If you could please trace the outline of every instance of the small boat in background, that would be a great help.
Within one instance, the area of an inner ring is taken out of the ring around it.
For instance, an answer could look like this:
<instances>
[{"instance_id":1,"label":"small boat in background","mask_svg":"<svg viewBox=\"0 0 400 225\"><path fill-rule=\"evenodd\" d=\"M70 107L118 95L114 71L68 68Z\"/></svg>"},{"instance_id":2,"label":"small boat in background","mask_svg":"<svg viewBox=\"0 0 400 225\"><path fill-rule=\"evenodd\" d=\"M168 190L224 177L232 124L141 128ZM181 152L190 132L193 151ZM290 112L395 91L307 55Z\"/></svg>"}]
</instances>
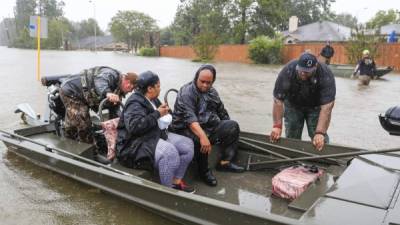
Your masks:
<instances>
[{"instance_id":1,"label":"small boat in background","mask_svg":"<svg viewBox=\"0 0 400 225\"><path fill-rule=\"evenodd\" d=\"M347 64L330 64L329 67L332 71L335 76L337 77L352 78L353 73L355 68L355 66ZM389 66L390 67L377 67L377 70L375 75L378 79L379 78L389 73L393 70L393 68Z\"/></svg>"}]
</instances>

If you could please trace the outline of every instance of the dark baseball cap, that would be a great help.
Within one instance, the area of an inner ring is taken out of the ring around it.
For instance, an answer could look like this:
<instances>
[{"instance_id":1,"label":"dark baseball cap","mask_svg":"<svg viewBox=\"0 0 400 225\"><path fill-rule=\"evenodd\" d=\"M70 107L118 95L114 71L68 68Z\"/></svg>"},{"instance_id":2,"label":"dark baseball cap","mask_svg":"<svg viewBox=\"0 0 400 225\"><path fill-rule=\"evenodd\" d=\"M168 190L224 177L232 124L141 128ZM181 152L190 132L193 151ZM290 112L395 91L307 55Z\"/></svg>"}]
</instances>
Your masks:
<instances>
[{"instance_id":1,"label":"dark baseball cap","mask_svg":"<svg viewBox=\"0 0 400 225\"><path fill-rule=\"evenodd\" d=\"M316 67L317 59L313 54L309 53L303 53L300 57L297 63L296 70L304 72L312 72L314 71Z\"/></svg>"},{"instance_id":2,"label":"dark baseball cap","mask_svg":"<svg viewBox=\"0 0 400 225\"><path fill-rule=\"evenodd\" d=\"M137 87L140 89L147 89L148 86L154 86L159 80L159 76L151 71L147 71L140 74L137 80Z\"/></svg>"}]
</instances>

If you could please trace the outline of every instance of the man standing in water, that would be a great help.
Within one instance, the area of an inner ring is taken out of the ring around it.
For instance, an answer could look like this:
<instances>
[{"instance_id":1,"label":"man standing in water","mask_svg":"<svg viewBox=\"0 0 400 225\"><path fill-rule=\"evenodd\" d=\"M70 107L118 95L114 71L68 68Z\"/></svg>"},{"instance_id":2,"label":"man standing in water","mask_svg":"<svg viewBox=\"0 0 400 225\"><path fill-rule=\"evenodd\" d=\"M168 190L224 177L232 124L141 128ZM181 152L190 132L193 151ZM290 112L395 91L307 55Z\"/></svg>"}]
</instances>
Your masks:
<instances>
[{"instance_id":1,"label":"man standing in water","mask_svg":"<svg viewBox=\"0 0 400 225\"><path fill-rule=\"evenodd\" d=\"M273 107L273 127L270 136L270 141L275 142L280 139L282 131L282 119L284 119L286 137L290 138L301 139L304 123L306 122L309 135L315 147L319 151L323 149L325 143L329 143L329 138L327 132L330 122L331 114L334 104L336 91L335 80L331 70L324 64L319 64L315 56L309 53L303 53L298 60L294 60L285 65L278 76L273 93L274 98Z\"/></svg>"},{"instance_id":2,"label":"man standing in water","mask_svg":"<svg viewBox=\"0 0 400 225\"><path fill-rule=\"evenodd\" d=\"M236 165L232 162L237 152L240 128L237 122L230 119L229 115L222 102L217 91L213 86L216 79L216 69L211 65L203 65L197 71L193 80L182 87L179 92L174 107L173 120L170 129L174 132L188 137L193 140L195 157L198 164L199 173L204 182L210 186L217 186L217 180L208 166L208 155L211 153L212 145L219 145L223 150L221 159L216 168L217 170L233 172L244 172L244 168L240 166Z\"/></svg>"},{"instance_id":3,"label":"man standing in water","mask_svg":"<svg viewBox=\"0 0 400 225\"><path fill-rule=\"evenodd\" d=\"M329 65L330 63L330 61L334 54L334 50L332 46L330 45L330 41L327 41L326 45L325 46L321 51L320 55L324 57L325 59L325 64Z\"/></svg>"},{"instance_id":4,"label":"man standing in water","mask_svg":"<svg viewBox=\"0 0 400 225\"><path fill-rule=\"evenodd\" d=\"M359 85L369 85L371 79L375 78L376 70L376 65L374 61L370 56L370 54L369 50L365 50L362 52L363 56L361 60L360 59L357 65L353 74L354 77L356 75L359 70L360 72L360 73L358 77L359 83Z\"/></svg>"}]
</instances>

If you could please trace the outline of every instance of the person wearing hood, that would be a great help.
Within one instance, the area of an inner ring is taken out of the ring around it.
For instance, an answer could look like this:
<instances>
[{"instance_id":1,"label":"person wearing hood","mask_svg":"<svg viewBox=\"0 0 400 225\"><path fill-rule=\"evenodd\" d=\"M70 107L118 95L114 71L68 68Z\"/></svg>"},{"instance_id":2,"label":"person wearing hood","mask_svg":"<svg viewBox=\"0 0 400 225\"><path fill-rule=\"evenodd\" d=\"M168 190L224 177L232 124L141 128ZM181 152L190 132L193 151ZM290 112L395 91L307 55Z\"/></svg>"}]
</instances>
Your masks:
<instances>
[{"instance_id":1,"label":"person wearing hood","mask_svg":"<svg viewBox=\"0 0 400 225\"><path fill-rule=\"evenodd\" d=\"M298 60L293 60L284 66L276 80L273 92L274 97L272 114L273 118L273 126L269 137L272 143L280 139L282 131L282 123L284 119L286 137L297 139L301 139L304 125L307 124L308 134L317 150L320 151L329 140L327 133L335 100L336 90L334 75L325 63L319 63L314 55L310 53L303 53Z\"/></svg>"},{"instance_id":2,"label":"person wearing hood","mask_svg":"<svg viewBox=\"0 0 400 225\"><path fill-rule=\"evenodd\" d=\"M217 186L217 180L211 171L208 165L208 156L212 149L212 145L217 145L221 146L223 150L221 159L216 168L217 170L235 172L243 172L244 168L233 163L234 158L237 152L240 128L237 122L230 119L229 115L220 98L217 91L213 86L216 79L216 69L211 65L203 65L197 71L193 80L180 88L175 102L172 122L170 129L178 133L191 138L194 142L195 156L198 165L199 173L201 177L207 185L213 186Z\"/></svg>"},{"instance_id":3,"label":"person wearing hood","mask_svg":"<svg viewBox=\"0 0 400 225\"><path fill-rule=\"evenodd\" d=\"M186 184L183 180L184 175L189 164L193 158L193 143L191 139L171 132L167 132L168 125L170 124L172 119L168 105L164 103L162 104L158 98L160 91L160 81L158 76L150 71L139 74L136 91L130 96L126 102L119 121L116 147L118 160L123 165L130 168L145 169L152 170L157 168L162 185L187 192L194 193L194 188Z\"/></svg>"}]
</instances>

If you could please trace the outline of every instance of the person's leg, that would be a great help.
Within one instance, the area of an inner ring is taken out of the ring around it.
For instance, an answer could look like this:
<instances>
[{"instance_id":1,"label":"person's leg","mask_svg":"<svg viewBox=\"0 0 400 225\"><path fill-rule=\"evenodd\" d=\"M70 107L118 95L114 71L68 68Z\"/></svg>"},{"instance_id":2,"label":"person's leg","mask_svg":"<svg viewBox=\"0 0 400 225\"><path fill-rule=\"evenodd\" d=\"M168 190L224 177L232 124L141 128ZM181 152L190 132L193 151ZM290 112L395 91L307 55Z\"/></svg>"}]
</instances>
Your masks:
<instances>
[{"instance_id":1,"label":"person's leg","mask_svg":"<svg viewBox=\"0 0 400 225\"><path fill-rule=\"evenodd\" d=\"M165 186L169 187L173 187L173 179L177 169L179 168L180 164L179 156L178 152L174 146L170 143L160 138L156 146L154 166L158 169L160 178L160 183Z\"/></svg>"},{"instance_id":2,"label":"person's leg","mask_svg":"<svg viewBox=\"0 0 400 225\"><path fill-rule=\"evenodd\" d=\"M193 159L194 151L194 146L193 141L189 138L184 136L169 132L167 142L173 144L178 152L180 161L180 165L176 171L175 175L175 179L179 180L183 178L188 166L192 160Z\"/></svg>"},{"instance_id":3,"label":"person's leg","mask_svg":"<svg viewBox=\"0 0 400 225\"><path fill-rule=\"evenodd\" d=\"M62 94L61 93L61 97L66 109L65 124L65 136L69 138L91 144L93 144L93 137L91 127L91 122L90 118L89 109L87 105L82 101L75 99L69 97Z\"/></svg>"},{"instance_id":4,"label":"person's leg","mask_svg":"<svg viewBox=\"0 0 400 225\"><path fill-rule=\"evenodd\" d=\"M221 156L221 160L217 166L217 170L224 170L234 172L243 172L244 168L236 165L232 162L234 159L237 153L239 138L240 129L238 123L232 120L222 120L214 130L210 137L211 144L216 144L220 145L223 149Z\"/></svg>"},{"instance_id":5,"label":"person's leg","mask_svg":"<svg viewBox=\"0 0 400 225\"><path fill-rule=\"evenodd\" d=\"M285 133L287 138L301 139L304 125L304 120L305 120L304 116L304 112L300 109L297 108L292 105L287 101L285 101L284 104L284 115Z\"/></svg>"},{"instance_id":6,"label":"person's leg","mask_svg":"<svg viewBox=\"0 0 400 225\"><path fill-rule=\"evenodd\" d=\"M311 139L312 141L317 127L319 117L320 109L320 107L310 107L306 112L306 123L309 136ZM325 143L329 143L329 137L327 133L325 136Z\"/></svg>"}]
</instances>

